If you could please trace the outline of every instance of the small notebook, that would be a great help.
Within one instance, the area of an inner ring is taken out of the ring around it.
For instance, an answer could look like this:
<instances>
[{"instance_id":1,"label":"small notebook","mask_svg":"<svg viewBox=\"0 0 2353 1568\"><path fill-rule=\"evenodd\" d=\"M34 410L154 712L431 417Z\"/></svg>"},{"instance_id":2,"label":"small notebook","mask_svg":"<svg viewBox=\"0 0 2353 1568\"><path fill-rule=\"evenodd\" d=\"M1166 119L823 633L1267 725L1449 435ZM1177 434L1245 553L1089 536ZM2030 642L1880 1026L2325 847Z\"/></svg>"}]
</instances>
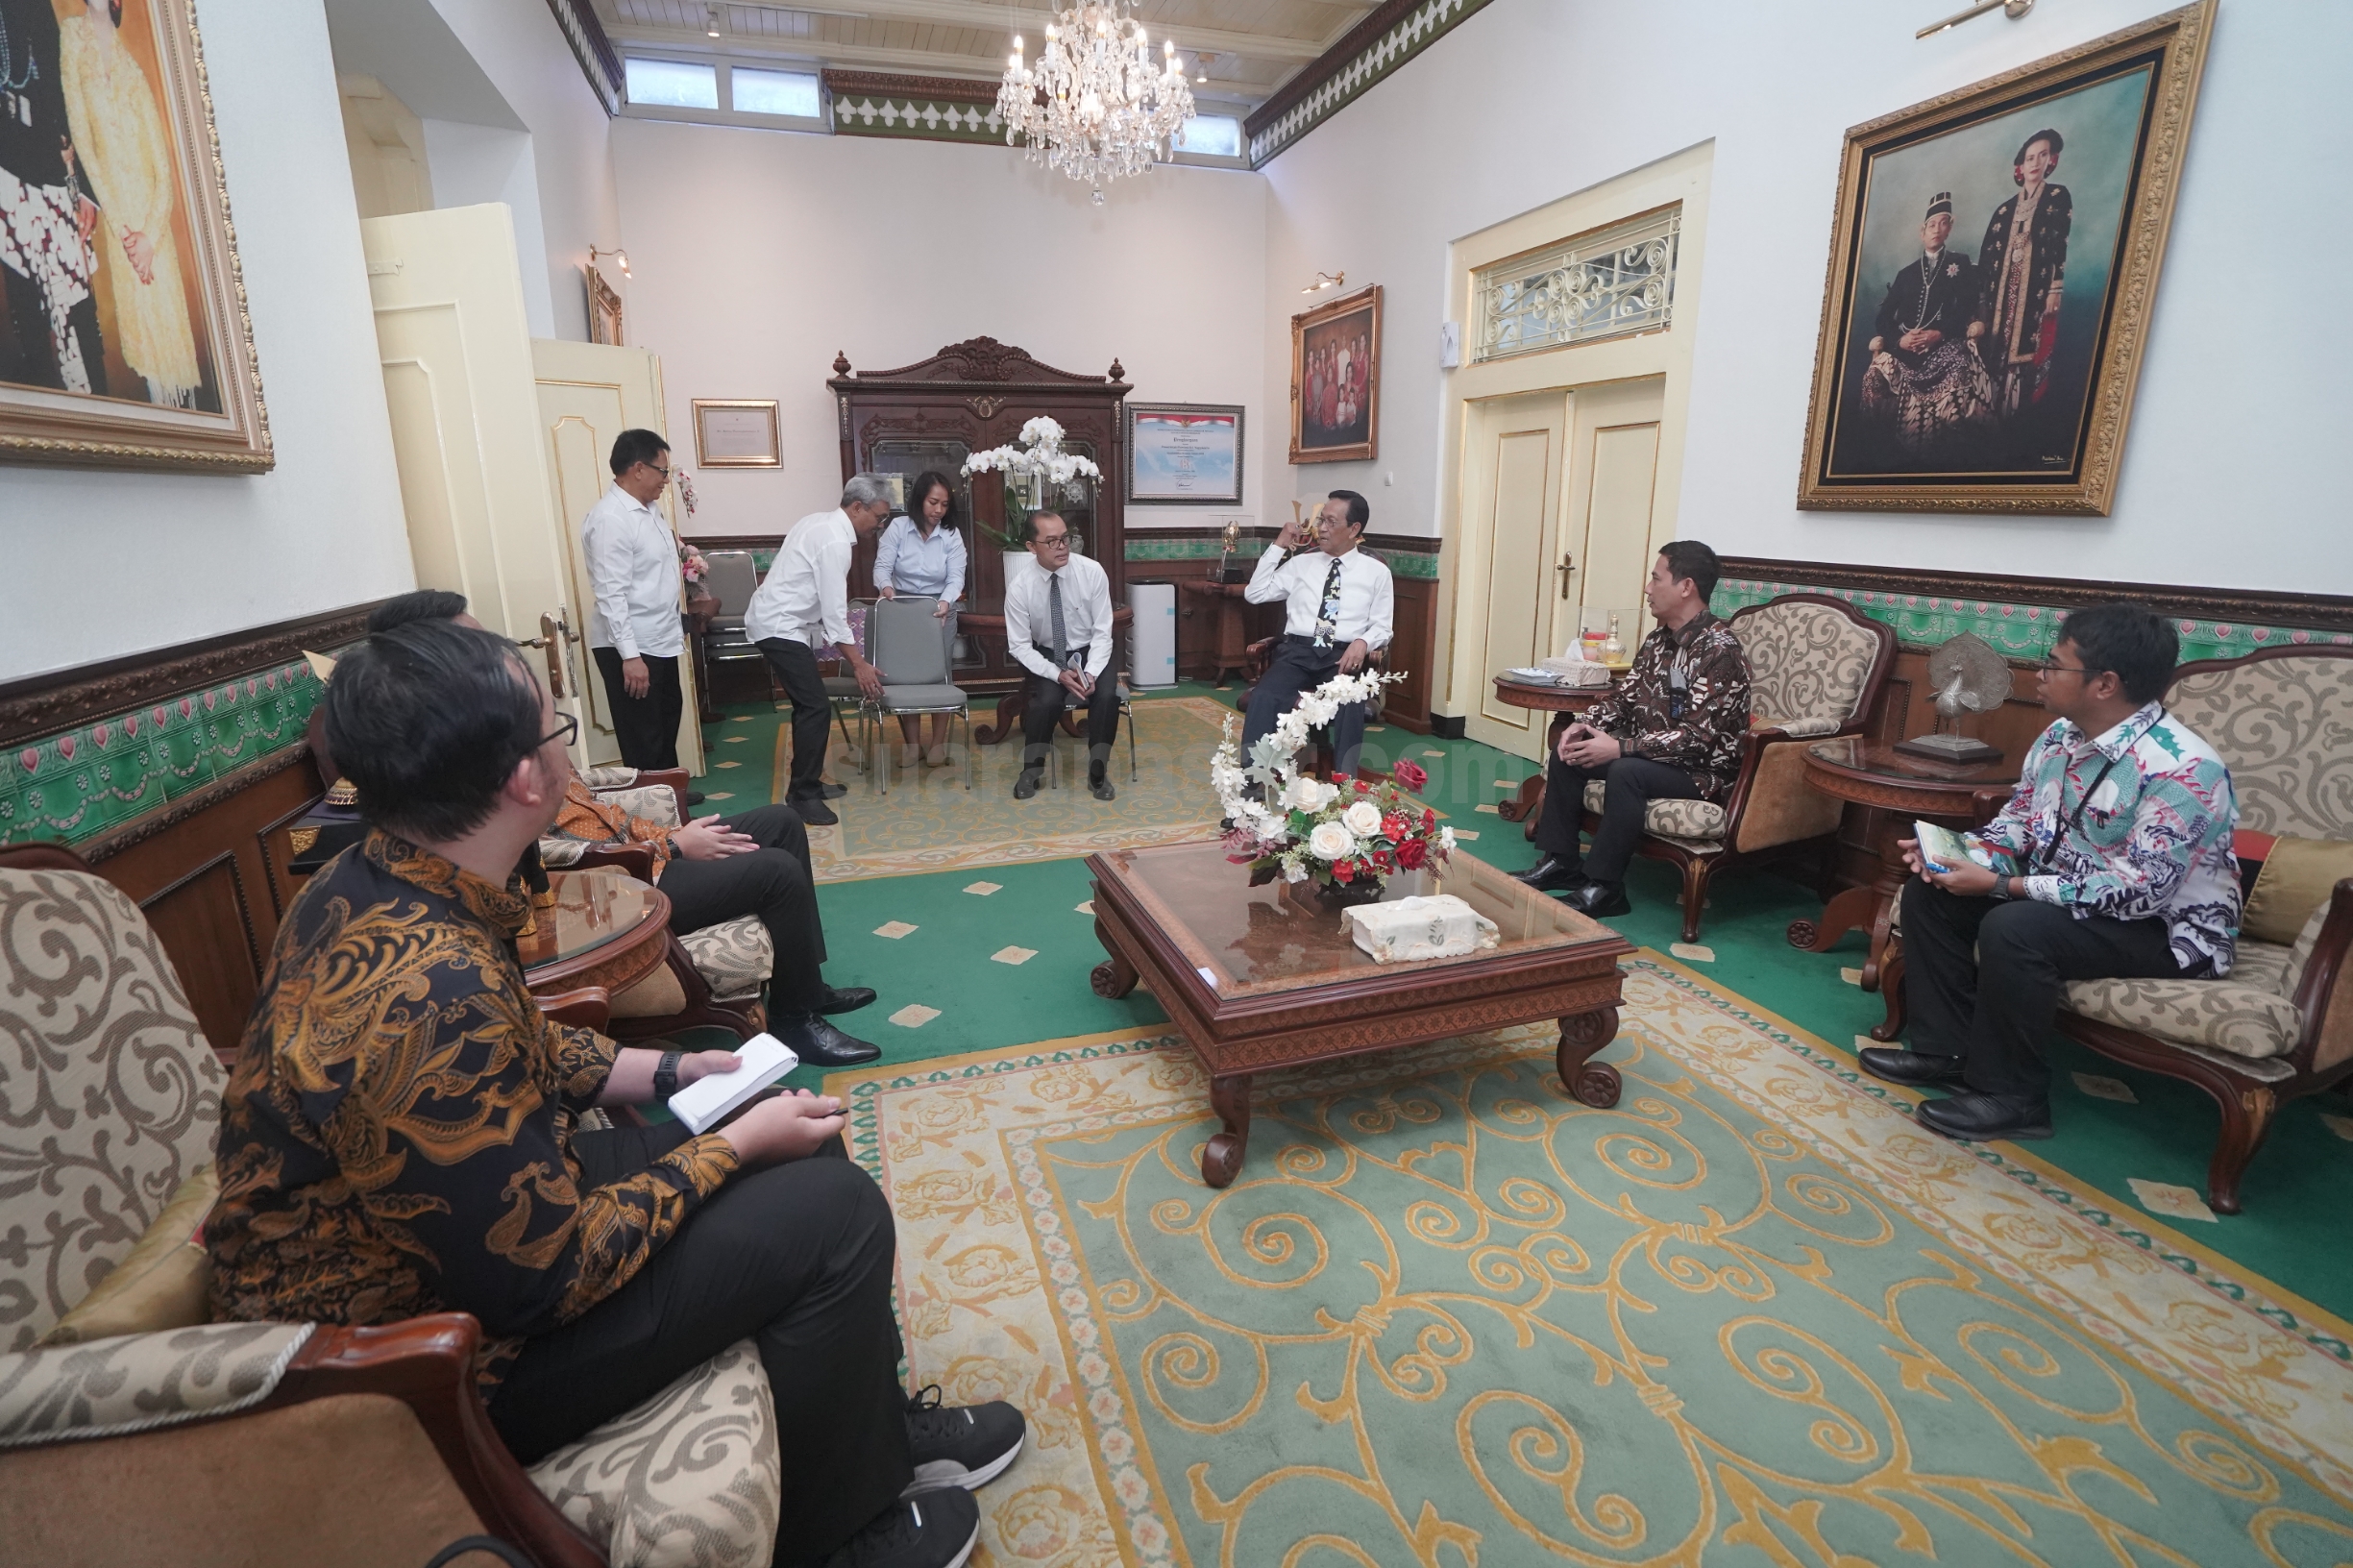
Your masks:
<instances>
[{"instance_id":1,"label":"small notebook","mask_svg":"<svg viewBox=\"0 0 2353 1568\"><path fill-rule=\"evenodd\" d=\"M742 1064L734 1071L707 1076L678 1091L668 1099L669 1109L691 1133L699 1135L717 1124L798 1066L797 1054L772 1035L762 1034L735 1048Z\"/></svg>"},{"instance_id":2,"label":"small notebook","mask_svg":"<svg viewBox=\"0 0 2353 1568\"><path fill-rule=\"evenodd\" d=\"M1916 821L1914 824L1922 859L1929 868L1941 872L1954 870L1965 861L1989 869L1993 866L1992 853L1976 835L1958 834L1949 828L1924 821Z\"/></svg>"}]
</instances>

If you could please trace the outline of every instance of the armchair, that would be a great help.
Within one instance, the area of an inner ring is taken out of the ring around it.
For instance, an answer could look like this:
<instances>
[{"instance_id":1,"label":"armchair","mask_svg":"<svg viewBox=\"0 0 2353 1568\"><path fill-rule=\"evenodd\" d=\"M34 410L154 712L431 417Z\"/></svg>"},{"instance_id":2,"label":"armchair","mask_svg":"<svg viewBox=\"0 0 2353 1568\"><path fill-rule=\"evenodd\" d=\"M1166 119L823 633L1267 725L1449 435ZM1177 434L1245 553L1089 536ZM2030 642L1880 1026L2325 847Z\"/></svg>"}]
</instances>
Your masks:
<instances>
[{"instance_id":1,"label":"armchair","mask_svg":"<svg viewBox=\"0 0 2353 1568\"><path fill-rule=\"evenodd\" d=\"M1234 703L1238 710L1246 713L1255 688L1271 665L1280 636L1270 636L1248 644L1244 650L1245 685ZM1328 730L1320 727L1311 732L1315 751L1313 771L1328 779L1336 769L1336 759L1331 746ZM1375 673L1385 672L1389 649L1369 649L1365 668ZM1365 703L1368 725L1382 723L1380 703L1376 701ZM1385 771L1375 770L1363 775L1369 778L1383 778L1387 776Z\"/></svg>"},{"instance_id":2,"label":"armchair","mask_svg":"<svg viewBox=\"0 0 2353 1568\"><path fill-rule=\"evenodd\" d=\"M1752 674L1752 724L1737 775L1725 801L1661 800L1651 803L1636 854L1679 866L1682 878L1682 941L1696 942L1709 881L1718 871L1812 848L1822 857L1820 879L1826 879L1844 805L1804 783L1802 743L1861 731L1894 664L1894 631L1829 595L1793 594L1737 611L1728 623L1741 643ZM1605 786L1589 781L1583 803L1587 827L1598 825Z\"/></svg>"},{"instance_id":3,"label":"armchair","mask_svg":"<svg viewBox=\"0 0 2353 1568\"><path fill-rule=\"evenodd\" d=\"M413 1568L454 1540L484 1533L516 1546L544 1568L699 1563L766 1564L772 1552L781 1496L772 1397L754 1347L742 1341L636 1409L527 1469L503 1446L478 1393L473 1364L480 1329L471 1316L448 1312L379 1327L203 1321L203 1289L144 1303L140 1330L81 1339L67 1318L164 1218L168 1199L209 1172L224 1080L159 943L132 901L65 848L37 845L0 849L0 1035L22 1047L0 1057L0 1169L32 1176L0 1189L0 1232L25 1243L0 1252L0 1495L8 1498L6 1556L49 1564L346 1564ZM596 1024L602 997L591 990L553 1000L568 1021ZM168 1266L203 1278L204 1255L181 1231Z\"/></svg>"}]
</instances>

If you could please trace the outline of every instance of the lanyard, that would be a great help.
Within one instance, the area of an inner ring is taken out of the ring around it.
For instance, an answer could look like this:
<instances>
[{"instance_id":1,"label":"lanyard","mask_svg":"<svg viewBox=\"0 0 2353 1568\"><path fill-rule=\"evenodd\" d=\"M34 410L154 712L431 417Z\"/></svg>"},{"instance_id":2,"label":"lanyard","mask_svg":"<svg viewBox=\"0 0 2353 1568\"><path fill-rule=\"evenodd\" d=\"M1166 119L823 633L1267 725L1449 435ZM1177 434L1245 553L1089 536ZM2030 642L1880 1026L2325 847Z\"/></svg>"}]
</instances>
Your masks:
<instances>
[{"instance_id":1,"label":"lanyard","mask_svg":"<svg viewBox=\"0 0 2353 1568\"><path fill-rule=\"evenodd\" d=\"M2066 774L2063 768L2059 793L2062 820L2053 839L2029 864L2028 875L2041 871L2047 860L2054 864L2060 846L2068 836L2078 829L2089 804L2120 757L2109 756L2083 794L2071 816L2065 812L2065 796ZM2161 707L2152 726L2166 718L2166 710Z\"/></svg>"}]
</instances>

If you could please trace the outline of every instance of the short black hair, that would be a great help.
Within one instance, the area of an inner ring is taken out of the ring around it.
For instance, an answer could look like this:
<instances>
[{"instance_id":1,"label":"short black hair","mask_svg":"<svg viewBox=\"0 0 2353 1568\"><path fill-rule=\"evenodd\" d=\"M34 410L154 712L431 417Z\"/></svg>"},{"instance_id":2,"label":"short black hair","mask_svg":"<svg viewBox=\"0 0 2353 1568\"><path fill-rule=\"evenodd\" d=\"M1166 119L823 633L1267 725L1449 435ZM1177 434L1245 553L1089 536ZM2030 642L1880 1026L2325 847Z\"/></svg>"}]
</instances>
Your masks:
<instances>
[{"instance_id":1,"label":"short black hair","mask_svg":"<svg viewBox=\"0 0 2353 1568\"><path fill-rule=\"evenodd\" d=\"M366 629L371 634L391 630L395 627L425 620L452 620L468 610L468 600L465 595L444 590L421 589L387 599L369 615Z\"/></svg>"},{"instance_id":2,"label":"short black hair","mask_svg":"<svg viewBox=\"0 0 2353 1568\"><path fill-rule=\"evenodd\" d=\"M341 656L324 698L326 739L342 773L356 788L358 811L369 823L411 842L440 842L459 837L490 819L506 779L540 742L541 707L537 681L505 638L447 620L416 620L369 636Z\"/></svg>"},{"instance_id":3,"label":"short black hair","mask_svg":"<svg viewBox=\"0 0 2353 1568\"><path fill-rule=\"evenodd\" d=\"M670 450L669 443L657 432L649 429L632 428L625 430L617 437L610 453L609 465L612 475L617 478L641 462L651 463L653 459Z\"/></svg>"},{"instance_id":4,"label":"short black hair","mask_svg":"<svg viewBox=\"0 0 2353 1568\"><path fill-rule=\"evenodd\" d=\"M942 523L942 527L954 528L960 527L960 502L956 485L942 471L926 470L917 475L906 486L906 514L920 524L923 507L933 488L945 489L949 505Z\"/></svg>"},{"instance_id":5,"label":"short black hair","mask_svg":"<svg viewBox=\"0 0 2353 1568\"><path fill-rule=\"evenodd\" d=\"M1051 508L1041 508L1028 514L1023 526L1023 539L1025 543L1037 541L1038 537L1038 525L1041 519L1051 518L1066 522L1066 532L1069 532L1067 519L1062 513ZM1075 549L1075 535L1071 534L1073 540Z\"/></svg>"},{"instance_id":6,"label":"short black hair","mask_svg":"<svg viewBox=\"0 0 2353 1568\"><path fill-rule=\"evenodd\" d=\"M1345 521L1360 529L1369 523L1369 502L1360 494L1350 490L1338 489L1328 493L1328 499L1341 501L1346 503Z\"/></svg>"},{"instance_id":7,"label":"short black hair","mask_svg":"<svg viewBox=\"0 0 2353 1568\"><path fill-rule=\"evenodd\" d=\"M2116 673L2126 696L2138 706L2161 698L2169 684L2179 657L2179 639L2172 624L2143 605L2126 601L2109 601L2075 610L2068 616L2057 635L2057 641L2073 645L2090 678L2101 673Z\"/></svg>"},{"instance_id":8,"label":"short black hair","mask_svg":"<svg viewBox=\"0 0 2353 1568\"><path fill-rule=\"evenodd\" d=\"M1666 560L1671 579L1694 581L1703 604L1709 600L1720 577L1720 563L1716 552L1703 543L1690 540L1678 540L1661 547L1657 553Z\"/></svg>"}]
</instances>

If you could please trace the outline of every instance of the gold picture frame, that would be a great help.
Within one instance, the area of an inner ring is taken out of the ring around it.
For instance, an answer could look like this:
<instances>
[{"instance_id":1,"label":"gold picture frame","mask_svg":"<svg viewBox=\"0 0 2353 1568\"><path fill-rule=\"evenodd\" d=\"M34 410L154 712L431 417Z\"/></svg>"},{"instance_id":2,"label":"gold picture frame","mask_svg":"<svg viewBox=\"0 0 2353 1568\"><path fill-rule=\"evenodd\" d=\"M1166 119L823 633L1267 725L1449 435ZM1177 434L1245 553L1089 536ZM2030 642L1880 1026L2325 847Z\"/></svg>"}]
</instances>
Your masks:
<instances>
[{"instance_id":1,"label":"gold picture frame","mask_svg":"<svg viewBox=\"0 0 2353 1568\"><path fill-rule=\"evenodd\" d=\"M699 467L708 469L746 468L775 468L780 466L780 427L776 401L699 399L691 401Z\"/></svg>"},{"instance_id":2,"label":"gold picture frame","mask_svg":"<svg viewBox=\"0 0 2353 1568\"><path fill-rule=\"evenodd\" d=\"M1290 440L1288 460L1293 464L1373 459L1377 456L1383 286L1375 285L1291 317Z\"/></svg>"},{"instance_id":3,"label":"gold picture frame","mask_svg":"<svg viewBox=\"0 0 2353 1568\"><path fill-rule=\"evenodd\" d=\"M43 29L52 8L32 7L33 37L12 38L12 52L44 71L9 107L23 127L61 135L56 168L39 158L7 174L17 199L1 218L0 249L33 264L8 269L12 308L0 322L0 462L224 473L266 472L275 460L193 0L123 0L118 20L77 14ZM156 167L150 149L167 147L172 167Z\"/></svg>"},{"instance_id":4,"label":"gold picture frame","mask_svg":"<svg viewBox=\"0 0 2353 1568\"><path fill-rule=\"evenodd\" d=\"M1853 128L1846 132L1797 502L1801 509L2105 516L2109 514L2218 0L2202 1Z\"/></svg>"},{"instance_id":5,"label":"gold picture frame","mask_svg":"<svg viewBox=\"0 0 2353 1568\"><path fill-rule=\"evenodd\" d=\"M596 267L592 264L583 267L589 323L589 341L596 344L619 346L624 344L624 302Z\"/></svg>"}]
</instances>

